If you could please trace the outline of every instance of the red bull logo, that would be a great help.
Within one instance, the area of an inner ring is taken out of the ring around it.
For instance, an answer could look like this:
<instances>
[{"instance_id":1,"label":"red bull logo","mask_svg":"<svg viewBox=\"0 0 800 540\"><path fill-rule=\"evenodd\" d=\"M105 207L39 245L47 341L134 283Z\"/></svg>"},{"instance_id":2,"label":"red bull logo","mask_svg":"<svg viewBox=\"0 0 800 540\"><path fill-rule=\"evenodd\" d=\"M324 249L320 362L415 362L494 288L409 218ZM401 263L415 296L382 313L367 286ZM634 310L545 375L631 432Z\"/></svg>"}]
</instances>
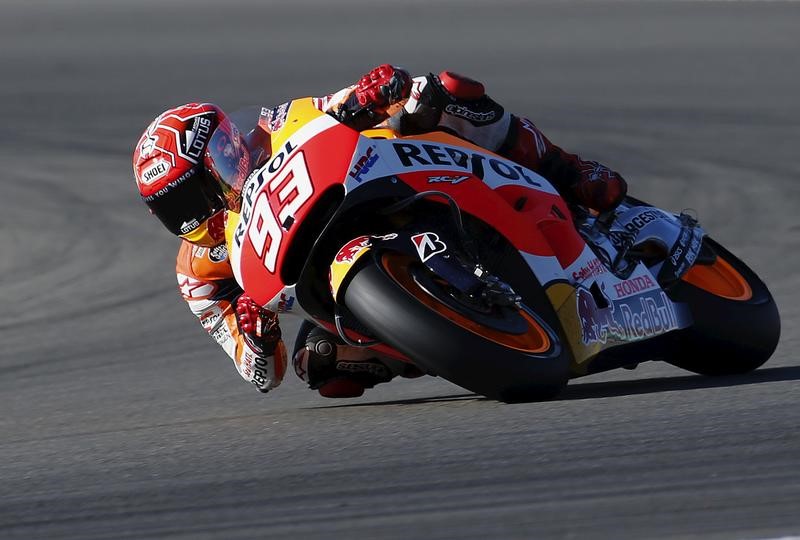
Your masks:
<instances>
[{"instance_id":1,"label":"red bull logo","mask_svg":"<svg viewBox=\"0 0 800 540\"><path fill-rule=\"evenodd\" d=\"M649 338L681 327L674 306L663 291L641 295L629 300L609 303L607 308L600 308L591 292L583 288L579 288L576 297L578 318L580 322L582 344L587 345L598 342L604 344L610 341L634 341Z\"/></svg>"},{"instance_id":2,"label":"red bull logo","mask_svg":"<svg viewBox=\"0 0 800 540\"><path fill-rule=\"evenodd\" d=\"M602 308L598 307L597 303L591 292L583 288L578 288L577 301L577 310L581 327L581 334L582 342L586 345L593 343L605 343L613 336L619 337L622 333L614 317L614 312L613 305L610 303L608 308Z\"/></svg>"},{"instance_id":3,"label":"red bull logo","mask_svg":"<svg viewBox=\"0 0 800 540\"><path fill-rule=\"evenodd\" d=\"M361 251L365 248L370 246L370 236L361 236L351 240L341 248L335 257L335 263L348 264L353 262L360 251Z\"/></svg>"}]
</instances>

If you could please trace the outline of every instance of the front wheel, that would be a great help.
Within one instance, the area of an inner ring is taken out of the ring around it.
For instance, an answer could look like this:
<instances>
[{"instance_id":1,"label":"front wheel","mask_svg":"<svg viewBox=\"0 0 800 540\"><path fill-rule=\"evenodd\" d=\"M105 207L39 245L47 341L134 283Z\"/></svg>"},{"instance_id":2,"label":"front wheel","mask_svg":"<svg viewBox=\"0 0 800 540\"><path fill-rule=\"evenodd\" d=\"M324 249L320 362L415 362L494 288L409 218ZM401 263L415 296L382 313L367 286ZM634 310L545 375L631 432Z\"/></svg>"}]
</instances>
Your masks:
<instances>
[{"instance_id":1,"label":"front wheel","mask_svg":"<svg viewBox=\"0 0 800 540\"><path fill-rule=\"evenodd\" d=\"M512 306L486 308L461 297L411 256L384 252L358 271L345 291L344 302L347 308L380 339L399 350L428 371L467 389L494 399L510 402L549 399L555 397L563 388L568 378L569 353L561 346L558 336L540 317L527 309Z\"/></svg>"},{"instance_id":2,"label":"front wheel","mask_svg":"<svg viewBox=\"0 0 800 540\"><path fill-rule=\"evenodd\" d=\"M705 242L717 253L717 260L711 265L696 265L677 283L670 289L669 294L674 301L687 303L694 320L693 325L677 334L677 347L666 359L669 363L696 373L706 375L728 375L745 373L754 370L767 361L776 348L780 334L780 320L776 304L764 283L743 262L710 238L704 238Z\"/></svg>"}]
</instances>

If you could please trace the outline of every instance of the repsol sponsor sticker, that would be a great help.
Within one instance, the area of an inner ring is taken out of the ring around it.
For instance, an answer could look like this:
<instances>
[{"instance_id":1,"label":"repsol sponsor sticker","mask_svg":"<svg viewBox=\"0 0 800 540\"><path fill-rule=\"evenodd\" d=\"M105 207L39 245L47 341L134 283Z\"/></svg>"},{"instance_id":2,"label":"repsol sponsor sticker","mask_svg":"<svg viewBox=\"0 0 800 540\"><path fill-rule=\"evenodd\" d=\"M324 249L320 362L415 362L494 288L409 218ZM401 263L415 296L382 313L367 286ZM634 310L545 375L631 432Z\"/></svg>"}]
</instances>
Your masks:
<instances>
[{"instance_id":1,"label":"repsol sponsor sticker","mask_svg":"<svg viewBox=\"0 0 800 540\"><path fill-rule=\"evenodd\" d=\"M409 141L405 142L392 142L392 147L402 167L409 168L429 167L462 169L483 180L489 175L495 175L507 180L524 183L528 185L541 188L543 186L538 177L533 175L521 166L510 161L465 149L434 143L420 143Z\"/></svg>"},{"instance_id":2,"label":"repsol sponsor sticker","mask_svg":"<svg viewBox=\"0 0 800 540\"><path fill-rule=\"evenodd\" d=\"M251 381L253 384L259 387L264 387L272 380L272 370L268 359L259 356L255 356L251 362L253 366L253 373Z\"/></svg>"},{"instance_id":3,"label":"repsol sponsor sticker","mask_svg":"<svg viewBox=\"0 0 800 540\"><path fill-rule=\"evenodd\" d=\"M200 322L203 327L207 332L211 332L217 324L222 318L222 313L219 307L214 306L202 313L199 318Z\"/></svg>"}]
</instances>

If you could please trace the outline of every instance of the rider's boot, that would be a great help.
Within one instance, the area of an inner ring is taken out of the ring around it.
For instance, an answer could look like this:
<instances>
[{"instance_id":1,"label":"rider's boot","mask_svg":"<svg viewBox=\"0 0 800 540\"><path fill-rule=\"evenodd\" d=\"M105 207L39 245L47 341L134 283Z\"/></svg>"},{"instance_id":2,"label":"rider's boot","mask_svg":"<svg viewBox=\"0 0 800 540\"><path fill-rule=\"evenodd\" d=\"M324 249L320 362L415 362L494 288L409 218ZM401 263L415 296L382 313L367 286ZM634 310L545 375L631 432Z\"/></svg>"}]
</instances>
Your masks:
<instances>
[{"instance_id":1,"label":"rider's boot","mask_svg":"<svg viewBox=\"0 0 800 540\"><path fill-rule=\"evenodd\" d=\"M603 212L615 208L625 197L627 190L627 183L618 173L595 161L585 160L574 154L568 153L549 141L533 123L524 118L512 117L508 138L498 152L499 154L539 173L552 183L570 203L577 204Z\"/></svg>"},{"instance_id":2,"label":"rider's boot","mask_svg":"<svg viewBox=\"0 0 800 540\"><path fill-rule=\"evenodd\" d=\"M316 389L323 397L338 398L359 397L367 389L381 383L387 382L397 376L409 378L420 377L423 373L411 364L384 357L376 357L375 352L366 349L348 346L336 337L323 329L315 327L308 332L304 345L298 348L293 359L295 371L300 378L309 384L310 389Z\"/></svg>"}]
</instances>

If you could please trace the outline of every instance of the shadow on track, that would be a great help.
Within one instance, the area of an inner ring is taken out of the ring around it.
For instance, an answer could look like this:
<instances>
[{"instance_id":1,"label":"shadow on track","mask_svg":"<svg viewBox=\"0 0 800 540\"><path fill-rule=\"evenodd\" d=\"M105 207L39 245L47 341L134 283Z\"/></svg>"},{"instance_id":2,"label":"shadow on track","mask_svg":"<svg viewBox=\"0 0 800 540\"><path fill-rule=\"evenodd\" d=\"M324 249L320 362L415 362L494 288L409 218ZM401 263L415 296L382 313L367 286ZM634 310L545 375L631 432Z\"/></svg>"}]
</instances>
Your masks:
<instances>
[{"instance_id":1,"label":"shadow on track","mask_svg":"<svg viewBox=\"0 0 800 540\"><path fill-rule=\"evenodd\" d=\"M464 401L472 400L477 401L489 401L488 398L470 393L458 394L399 400L384 401L380 402L356 403L351 403L336 405L309 407L308 410L321 409L333 409L342 408L365 407L395 405L409 405L435 403L439 402L443 403L447 402Z\"/></svg>"},{"instance_id":2,"label":"shadow on track","mask_svg":"<svg viewBox=\"0 0 800 540\"><path fill-rule=\"evenodd\" d=\"M570 384L555 401L566 401L602 398L708 388L718 388L774 382L800 380L800 366L762 369L748 374L730 376L710 377L695 375L676 377L650 378L636 380ZM412 405L474 400L479 401L489 401L488 399L471 393L366 403L352 403L337 405L310 407L307 409L328 409L396 405Z\"/></svg>"},{"instance_id":3,"label":"shadow on track","mask_svg":"<svg viewBox=\"0 0 800 540\"><path fill-rule=\"evenodd\" d=\"M773 382L800 380L800 366L761 369L748 374L713 377L694 375L675 377L653 378L624 381L570 384L556 400L562 401L602 398L695 389L728 387Z\"/></svg>"}]
</instances>

